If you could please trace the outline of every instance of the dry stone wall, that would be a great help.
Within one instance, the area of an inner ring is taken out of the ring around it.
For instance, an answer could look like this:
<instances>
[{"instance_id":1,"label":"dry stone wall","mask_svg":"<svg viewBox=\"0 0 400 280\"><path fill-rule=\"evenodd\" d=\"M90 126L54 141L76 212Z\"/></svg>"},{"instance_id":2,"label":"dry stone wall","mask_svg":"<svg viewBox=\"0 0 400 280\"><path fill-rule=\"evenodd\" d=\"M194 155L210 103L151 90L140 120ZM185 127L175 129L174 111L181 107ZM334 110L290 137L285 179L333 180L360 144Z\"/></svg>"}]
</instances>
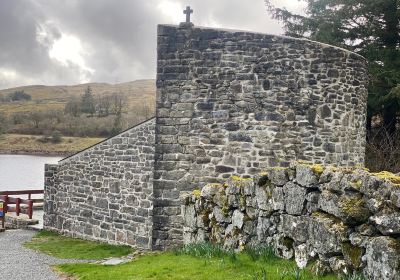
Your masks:
<instances>
[{"instance_id":1,"label":"dry stone wall","mask_svg":"<svg viewBox=\"0 0 400 280\"><path fill-rule=\"evenodd\" d=\"M152 187L154 164L154 142L155 120L152 119L76 155L63 160L57 165L46 165L45 176L44 228L68 235L112 243L127 244L146 249L151 249L152 215L153 202L152 197L153 191Z\"/></svg>"},{"instance_id":2,"label":"dry stone wall","mask_svg":"<svg viewBox=\"0 0 400 280\"><path fill-rule=\"evenodd\" d=\"M400 177L386 172L372 174L362 169L340 169L318 165L298 164L287 168L273 168L261 175L245 179L235 176L220 184L208 184L200 190L196 190L181 197L184 220L184 243L193 243L209 241L221 244L228 248L241 250L248 246L272 246L276 254L284 258L295 258L300 267L313 260L317 260L314 266L315 271L322 273L332 271L341 274L348 274L355 270L362 271L368 279L385 280L400 280Z\"/></svg>"},{"instance_id":3,"label":"dry stone wall","mask_svg":"<svg viewBox=\"0 0 400 280\"><path fill-rule=\"evenodd\" d=\"M186 26L159 25L158 32L156 133L154 225L153 237L156 248L164 248L180 242L182 234L179 201L180 192L211 182L218 182L234 174L251 176L270 166L287 166L293 160L302 160L348 166L364 163L367 85L366 62L362 57L342 49L306 40L246 32Z\"/></svg>"}]
</instances>

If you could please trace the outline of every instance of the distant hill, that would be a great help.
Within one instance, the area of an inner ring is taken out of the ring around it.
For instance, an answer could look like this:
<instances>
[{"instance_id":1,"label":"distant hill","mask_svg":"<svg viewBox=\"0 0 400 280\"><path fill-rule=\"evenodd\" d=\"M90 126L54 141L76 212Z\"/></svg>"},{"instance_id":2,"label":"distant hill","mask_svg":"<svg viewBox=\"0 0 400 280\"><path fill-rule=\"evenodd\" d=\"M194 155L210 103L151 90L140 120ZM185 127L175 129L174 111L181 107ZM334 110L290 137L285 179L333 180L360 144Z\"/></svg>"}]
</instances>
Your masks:
<instances>
[{"instance_id":1,"label":"distant hill","mask_svg":"<svg viewBox=\"0 0 400 280\"><path fill-rule=\"evenodd\" d=\"M3 112L7 114L15 112L28 112L34 110L43 110L60 109L64 108L66 102L72 98L81 96L87 87L91 87L95 96L114 93L121 93L127 97L130 105L134 107L144 102L148 104L155 102L155 95L156 89L155 84L155 80L150 79L146 80L138 80L119 84L97 83L91 83L68 86L56 86L34 85L11 88L0 90L0 97L5 97L16 91L23 91L31 96L32 100L28 102L14 102L0 103L0 112Z\"/></svg>"},{"instance_id":2,"label":"distant hill","mask_svg":"<svg viewBox=\"0 0 400 280\"><path fill-rule=\"evenodd\" d=\"M26 93L31 95L33 100L43 100L50 99L54 100L57 99L64 100L69 97L81 95L87 87L90 86L95 94L101 94L117 92L121 92L131 96L139 97L154 96L155 92L155 80L151 79L146 80L137 80L130 82L116 84L100 83L90 83L66 86L64 85L51 86L39 85L33 85L11 88L0 90L0 95L5 96L16 91L23 91Z\"/></svg>"},{"instance_id":3,"label":"distant hill","mask_svg":"<svg viewBox=\"0 0 400 280\"><path fill-rule=\"evenodd\" d=\"M155 98L156 91L155 80L138 80L119 84L93 83L66 86L55 86L33 85L0 90L0 134L39 135L50 135L54 132L58 132L65 136L82 137L109 137L154 116L155 112ZM82 96L89 85L91 87L94 99L93 104L96 112L90 113L82 111ZM122 105L122 111L119 117L114 109ZM17 93L27 98L21 99L15 99ZM22 90L26 94L21 94Z\"/></svg>"}]
</instances>

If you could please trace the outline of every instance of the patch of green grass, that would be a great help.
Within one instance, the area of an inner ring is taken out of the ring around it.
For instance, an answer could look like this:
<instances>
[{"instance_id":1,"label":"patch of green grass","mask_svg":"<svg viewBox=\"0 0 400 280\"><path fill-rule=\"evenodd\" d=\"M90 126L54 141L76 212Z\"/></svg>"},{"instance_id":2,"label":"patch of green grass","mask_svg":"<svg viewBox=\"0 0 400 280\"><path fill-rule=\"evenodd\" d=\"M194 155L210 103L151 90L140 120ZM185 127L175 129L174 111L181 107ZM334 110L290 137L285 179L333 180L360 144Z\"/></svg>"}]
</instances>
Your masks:
<instances>
[{"instance_id":1,"label":"patch of green grass","mask_svg":"<svg viewBox=\"0 0 400 280\"><path fill-rule=\"evenodd\" d=\"M197 257L212 258L221 258L226 256L229 254L219 245L206 242L202 243L192 244L189 244L184 246L184 247L174 250L175 255L189 255Z\"/></svg>"},{"instance_id":2,"label":"patch of green grass","mask_svg":"<svg viewBox=\"0 0 400 280\"><path fill-rule=\"evenodd\" d=\"M267 262L271 260L274 260L278 258L275 254L273 248L270 246L246 246L245 249L245 253L250 256L250 257L253 261L260 260Z\"/></svg>"},{"instance_id":3,"label":"patch of green grass","mask_svg":"<svg viewBox=\"0 0 400 280\"><path fill-rule=\"evenodd\" d=\"M190 245L178 250L171 252L145 255L138 258L131 262L115 266L107 266L95 264L65 264L57 266L58 270L66 274L81 280L110 279L128 280L141 279L191 279L202 280L211 279L216 280L221 279L250 279L287 280L294 279L295 274L291 273L297 271L295 262L276 258L264 258L260 256L255 261L248 253L241 253L235 254L231 251L223 251L221 247L204 243L205 244ZM332 275L323 277L315 276L310 273L308 268L299 272L300 277L297 279L306 280L333 280L338 278Z\"/></svg>"},{"instance_id":4,"label":"patch of green grass","mask_svg":"<svg viewBox=\"0 0 400 280\"><path fill-rule=\"evenodd\" d=\"M26 247L35 250L63 259L97 260L112 257L119 257L128 255L134 250L128 246L119 246L84 240L62 236L52 232L46 231L40 231L33 239L25 244Z\"/></svg>"}]
</instances>

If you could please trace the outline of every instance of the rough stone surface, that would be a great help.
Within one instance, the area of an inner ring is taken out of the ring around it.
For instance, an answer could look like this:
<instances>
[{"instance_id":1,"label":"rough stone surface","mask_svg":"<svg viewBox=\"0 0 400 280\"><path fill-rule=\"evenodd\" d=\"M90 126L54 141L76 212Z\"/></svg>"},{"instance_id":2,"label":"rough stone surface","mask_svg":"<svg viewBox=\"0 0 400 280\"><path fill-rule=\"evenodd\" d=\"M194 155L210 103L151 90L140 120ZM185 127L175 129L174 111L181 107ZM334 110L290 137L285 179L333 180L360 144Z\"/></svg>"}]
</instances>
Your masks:
<instances>
[{"instance_id":1,"label":"rough stone surface","mask_svg":"<svg viewBox=\"0 0 400 280\"><path fill-rule=\"evenodd\" d=\"M383 213L379 214L372 217L370 219L376 226L376 227L382 234L387 235L399 236L400 234L400 216L398 212L394 212L389 214Z\"/></svg>"},{"instance_id":2,"label":"rough stone surface","mask_svg":"<svg viewBox=\"0 0 400 280\"><path fill-rule=\"evenodd\" d=\"M13 213L7 213L5 219L5 228L8 229L29 229L30 226L35 225L39 223L39 221L34 219L30 219L27 215L22 214L19 216L17 216Z\"/></svg>"},{"instance_id":3,"label":"rough stone surface","mask_svg":"<svg viewBox=\"0 0 400 280\"><path fill-rule=\"evenodd\" d=\"M299 186L292 182L287 182L289 183L285 184L283 188L284 192L285 209L288 214L295 215L301 215L303 210L305 206L305 203L306 189L300 186Z\"/></svg>"},{"instance_id":4,"label":"rough stone surface","mask_svg":"<svg viewBox=\"0 0 400 280\"><path fill-rule=\"evenodd\" d=\"M244 175L254 175L271 166L287 166L293 159L341 165L355 165L364 163L365 131L365 118L367 90L366 62L363 58L341 49L305 40L239 31L220 30L197 27L185 28L161 24L158 28L157 94L156 119L157 123L156 152L156 164L158 176L154 182L155 193L160 194L155 200L154 242L158 248L165 248L179 241L177 229L181 227L182 217L168 214L169 209L176 207L178 198L171 197L170 192L189 191L196 187L228 178L233 174ZM298 184L311 188L317 180L299 172ZM287 179L284 173L276 174L270 180L283 186ZM180 175L176 180L169 177L171 164Z\"/></svg>"},{"instance_id":5,"label":"rough stone surface","mask_svg":"<svg viewBox=\"0 0 400 280\"><path fill-rule=\"evenodd\" d=\"M282 188L280 180L274 182L268 176L274 173L270 169L261 176L254 176L253 180L246 178L230 179L220 184L212 184L215 195L208 196L209 192L196 196L190 193L181 197L185 223L184 229L185 243L210 241L222 244L227 248L239 250L248 245L268 245L273 247L276 254L284 258L294 258L299 266L303 267L312 260L316 259L315 271L324 272L332 271L342 275L349 275L354 271L363 271L369 279L400 279L400 238L399 229L400 209L392 199L382 200L382 192L388 198L400 187L391 182L364 171L356 169L341 169L305 164L298 164L286 169L286 174L292 174ZM380 201L376 214L367 209L365 203L370 200ZM220 215L225 218L204 220L202 224L191 222L205 214L216 217ZM305 180L299 185L298 172L313 180ZM373 192L362 192L367 188L372 189L371 182L374 182ZM215 205L222 199L223 210ZM308 201L313 201L313 207L306 207ZM223 200L229 194L231 200ZM279 195L273 195L279 189ZM203 188L209 189L210 185Z\"/></svg>"},{"instance_id":6,"label":"rough stone surface","mask_svg":"<svg viewBox=\"0 0 400 280\"><path fill-rule=\"evenodd\" d=\"M394 280L400 280L400 241L389 237L380 236L382 237L376 237L371 239L366 248L366 264L367 262L366 271L371 279Z\"/></svg>"},{"instance_id":7,"label":"rough stone surface","mask_svg":"<svg viewBox=\"0 0 400 280\"><path fill-rule=\"evenodd\" d=\"M126 244L150 250L151 246L153 195L152 180L153 182L155 120L152 119L99 144L62 161L57 165L46 165L45 172L44 228L67 235L119 244Z\"/></svg>"}]
</instances>

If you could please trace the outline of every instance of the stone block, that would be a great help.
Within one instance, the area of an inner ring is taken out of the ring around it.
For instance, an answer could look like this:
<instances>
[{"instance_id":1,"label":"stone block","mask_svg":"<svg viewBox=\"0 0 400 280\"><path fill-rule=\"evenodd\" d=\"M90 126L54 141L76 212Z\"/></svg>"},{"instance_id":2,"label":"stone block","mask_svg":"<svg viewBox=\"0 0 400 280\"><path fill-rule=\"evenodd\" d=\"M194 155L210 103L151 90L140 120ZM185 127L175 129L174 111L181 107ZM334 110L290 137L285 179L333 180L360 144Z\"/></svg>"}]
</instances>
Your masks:
<instances>
[{"instance_id":1,"label":"stone block","mask_svg":"<svg viewBox=\"0 0 400 280\"><path fill-rule=\"evenodd\" d=\"M295 215L301 215L304 209L305 209L306 189L292 182L288 182L283 186L284 196L285 209L288 214Z\"/></svg>"},{"instance_id":2,"label":"stone block","mask_svg":"<svg viewBox=\"0 0 400 280\"><path fill-rule=\"evenodd\" d=\"M366 248L366 255L365 253L366 265L365 272L370 279L395 280L400 280L400 242L394 238L381 236L379 237L371 238L371 239Z\"/></svg>"}]
</instances>

